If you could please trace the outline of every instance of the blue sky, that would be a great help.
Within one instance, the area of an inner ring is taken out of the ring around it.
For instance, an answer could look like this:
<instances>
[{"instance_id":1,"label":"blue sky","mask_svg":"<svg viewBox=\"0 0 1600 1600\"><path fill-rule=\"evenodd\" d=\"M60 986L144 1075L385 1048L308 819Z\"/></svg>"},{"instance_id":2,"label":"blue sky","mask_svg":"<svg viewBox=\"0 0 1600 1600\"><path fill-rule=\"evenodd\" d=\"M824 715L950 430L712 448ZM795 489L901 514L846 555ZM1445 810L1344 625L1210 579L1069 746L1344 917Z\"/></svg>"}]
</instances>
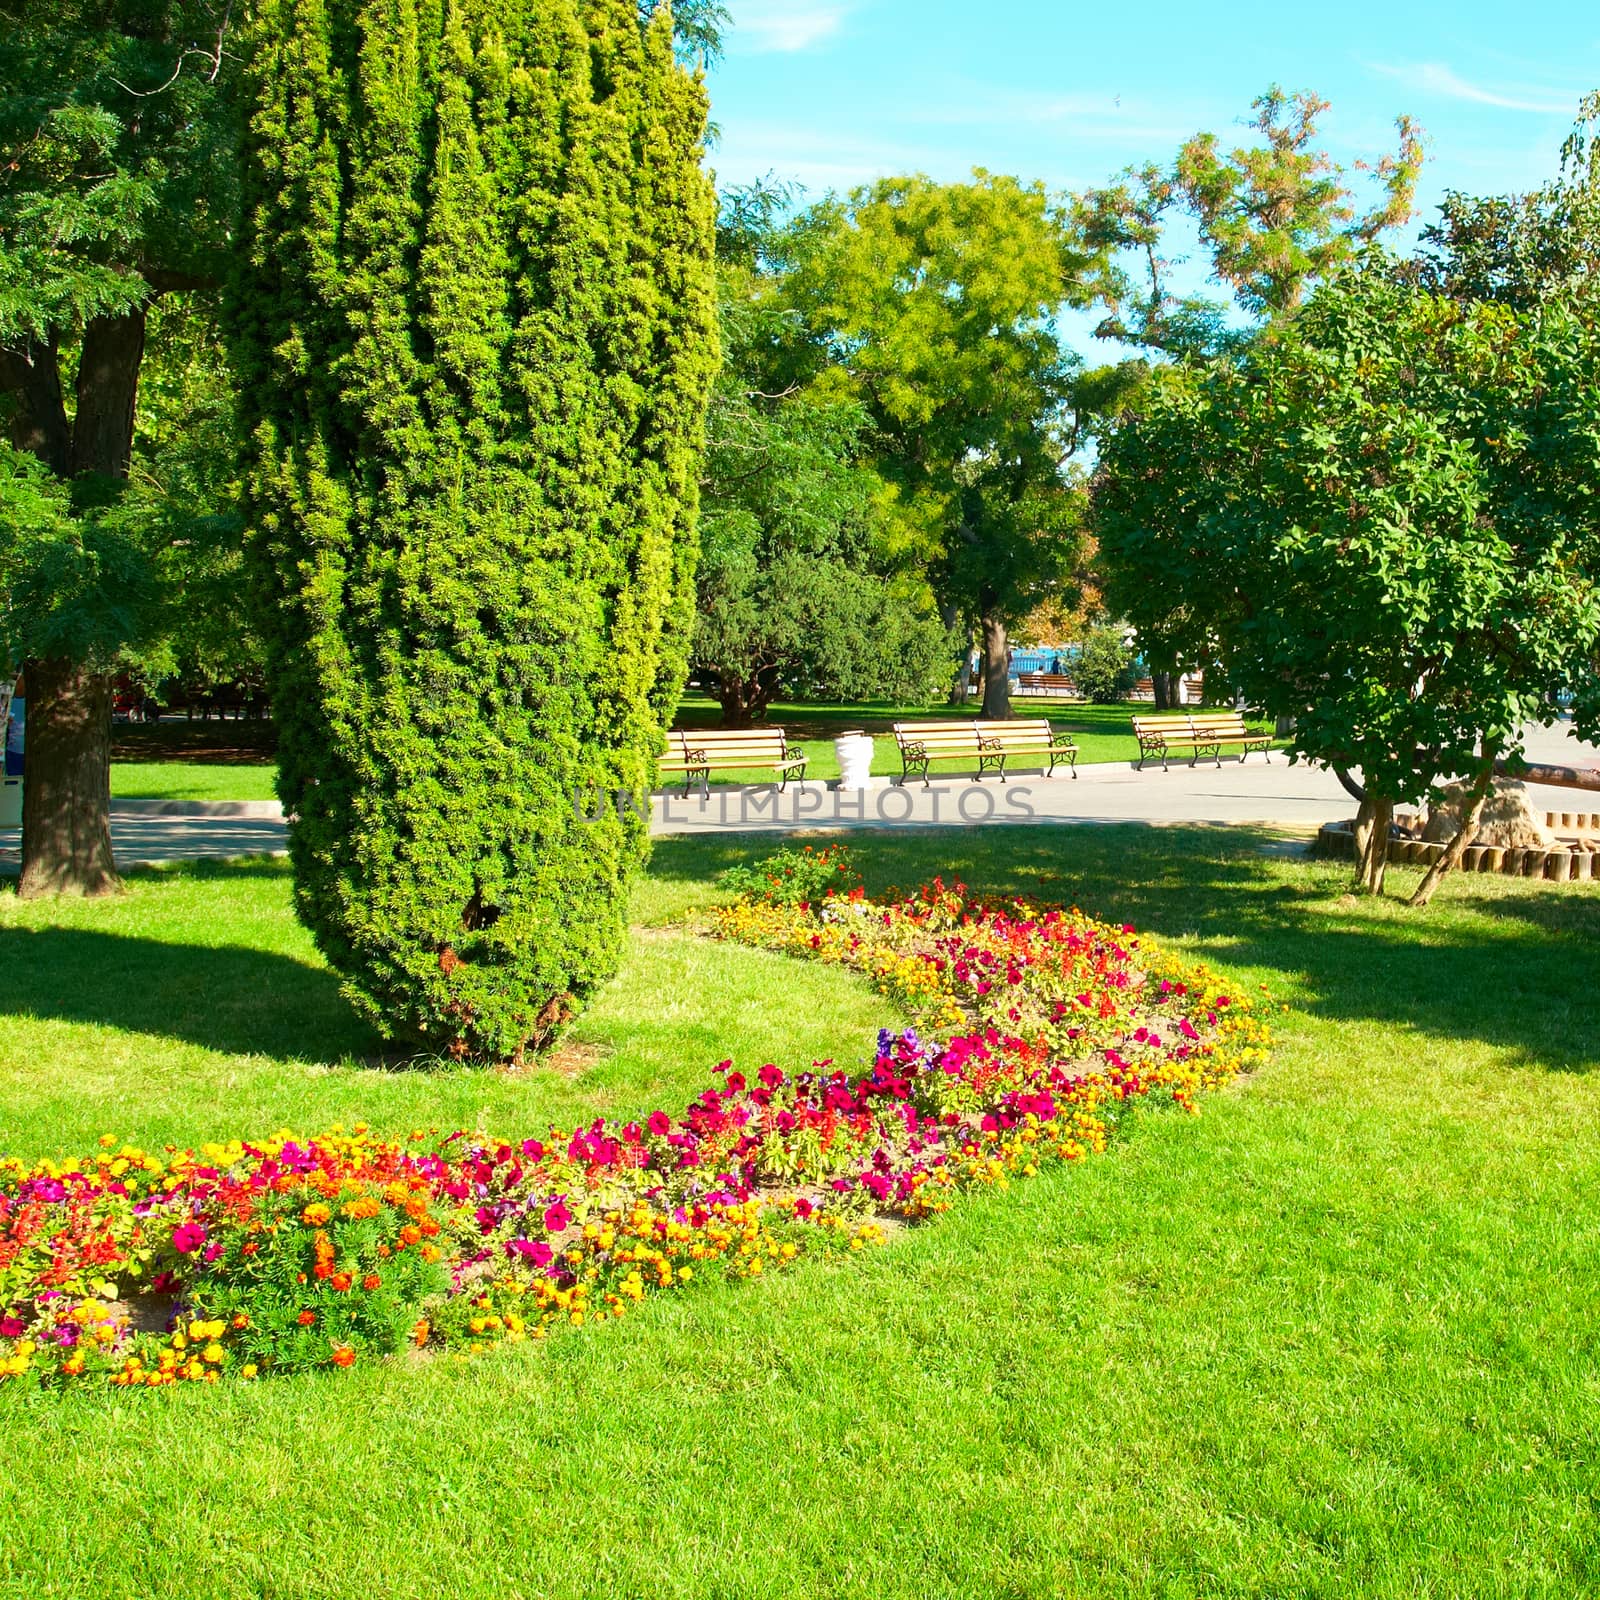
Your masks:
<instances>
[{"instance_id":1,"label":"blue sky","mask_svg":"<svg viewBox=\"0 0 1600 1600\"><path fill-rule=\"evenodd\" d=\"M1534 186L1554 174L1579 95L1600 85L1600 10L1592 1L1364 0L1302 7L1237 0L1218 6L1170 0L769 0L730 0L735 23L710 83L719 142L711 158L720 183L745 181L769 172L802 182L813 196L896 172L922 171L948 181L979 165L1069 190L1098 185L1129 163L1169 157L1186 136L1203 129L1236 134L1254 96L1270 84L1314 89L1333 104L1322 125L1326 143L1345 162L1393 149L1393 118L1407 112L1425 128L1431 144L1418 202L1426 214L1448 188L1487 193Z\"/></svg>"}]
</instances>

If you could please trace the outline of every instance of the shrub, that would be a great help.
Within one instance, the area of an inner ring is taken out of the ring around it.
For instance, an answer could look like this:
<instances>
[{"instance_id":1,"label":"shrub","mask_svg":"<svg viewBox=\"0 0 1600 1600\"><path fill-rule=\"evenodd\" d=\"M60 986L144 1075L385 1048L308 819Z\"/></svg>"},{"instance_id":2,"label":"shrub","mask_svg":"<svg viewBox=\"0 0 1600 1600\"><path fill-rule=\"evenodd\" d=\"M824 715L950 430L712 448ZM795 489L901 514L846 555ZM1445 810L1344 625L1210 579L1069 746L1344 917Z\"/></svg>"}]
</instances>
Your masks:
<instances>
[{"instance_id":1,"label":"shrub","mask_svg":"<svg viewBox=\"0 0 1600 1600\"><path fill-rule=\"evenodd\" d=\"M695 489L704 407L715 356L711 191L699 165L706 104L700 83L675 65L667 7L644 27L634 0L463 0L448 8L265 0L257 25L242 253L248 265L230 317L250 440L248 500L299 912L360 1010L385 1032L460 1056L520 1057L616 969L628 881L648 846L644 808L587 804L586 795L644 794L683 678L693 595Z\"/></svg>"},{"instance_id":2,"label":"shrub","mask_svg":"<svg viewBox=\"0 0 1600 1600\"><path fill-rule=\"evenodd\" d=\"M1107 627L1091 630L1083 641L1074 670L1077 687L1086 698L1097 703L1108 703L1122 700L1136 683L1133 653L1124 641L1120 630Z\"/></svg>"},{"instance_id":3,"label":"shrub","mask_svg":"<svg viewBox=\"0 0 1600 1600\"><path fill-rule=\"evenodd\" d=\"M833 844L818 850L809 845L799 848L786 847L759 861L729 868L721 874L717 882L732 895L758 903L786 906L810 905L822 902L828 896L858 889L862 879L847 845Z\"/></svg>"}]
</instances>

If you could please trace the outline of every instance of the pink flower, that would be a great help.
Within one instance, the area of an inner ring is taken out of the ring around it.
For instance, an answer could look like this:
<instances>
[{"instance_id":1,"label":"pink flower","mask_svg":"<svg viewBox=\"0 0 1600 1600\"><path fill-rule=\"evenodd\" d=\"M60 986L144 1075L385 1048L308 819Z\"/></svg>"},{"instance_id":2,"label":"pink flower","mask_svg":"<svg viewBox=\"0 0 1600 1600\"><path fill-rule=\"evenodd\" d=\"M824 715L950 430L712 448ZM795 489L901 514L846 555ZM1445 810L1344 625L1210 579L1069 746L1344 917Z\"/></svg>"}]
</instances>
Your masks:
<instances>
[{"instance_id":1,"label":"pink flower","mask_svg":"<svg viewBox=\"0 0 1600 1600\"><path fill-rule=\"evenodd\" d=\"M647 1125L651 1133L659 1137L665 1137L671 1130L671 1119L664 1111L656 1110L648 1117Z\"/></svg>"},{"instance_id":2,"label":"pink flower","mask_svg":"<svg viewBox=\"0 0 1600 1600\"><path fill-rule=\"evenodd\" d=\"M547 1208L544 1214L544 1223L548 1232L559 1233L572 1224L572 1216L562 1199L558 1199Z\"/></svg>"},{"instance_id":3,"label":"pink flower","mask_svg":"<svg viewBox=\"0 0 1600 1600\"><path fill-rule=\"evenodd\" d=\"M207 1235L204 1225L198 1222L183 1223L174 1231L173 1246L179 1253L186 1254L192 1253L205 1243Z\"/></svg>"},{"instance_id":4,"label":"pink flower","mask_svg":"<svg viewBox=\"0 0 1600 1600\"><path fill-rule=\"evenodd\" d=\"M768 1089L775 1089L781 1085L784 1079L784 1073L774 1065L769 1063L761 1068L758 1075L760 1083Z\"/></svg>"},{"instance_id":5,"label":"pink flower","mask_svg":"<svg viewBox=\"0 0 1600 1600\"><path fill-rule=\"evenodd\" d=\"M550 1246L543 1241L532 1241L524 1239L516 1239L507 1242L506 1251L508 1255L521 1256L537 1267L547 1267L554 1258Z\"/></svg>"}]
</instances>

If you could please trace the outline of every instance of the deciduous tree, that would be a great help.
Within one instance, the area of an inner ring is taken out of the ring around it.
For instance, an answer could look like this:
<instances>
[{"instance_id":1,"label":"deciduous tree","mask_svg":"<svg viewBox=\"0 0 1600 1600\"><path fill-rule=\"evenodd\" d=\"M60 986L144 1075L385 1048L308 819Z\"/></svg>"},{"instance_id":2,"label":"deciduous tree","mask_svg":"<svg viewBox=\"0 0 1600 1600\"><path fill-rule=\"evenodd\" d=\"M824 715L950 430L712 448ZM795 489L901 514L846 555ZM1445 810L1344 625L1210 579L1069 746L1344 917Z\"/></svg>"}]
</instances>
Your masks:
<instances>
[{"instance_id":1,"label":"deciduous tree","mask_svg":"<svg viewBox=\"0 0 1600 1600\"><path fill-rule=\"evenodd\" d=\"M7 582L32 596L10 604L11 648L25 656L30 714L21 893L100 893L117 887L108 823L111 676L125 648L150 637L153 605L165 593L154 571L171 547L160 515L127 501L151 308L159 296L213 282L226 244L234 191L227 98L232 85L229 11L198 0L41 4L28 0L0 8L0 406L10 448L35 458L50 482L13 461L3 475L10 492L50 503L53 521L18 517L0 501L0 520L12 519Z\"/></svg>"},{"instance_id":2,"label":"deciduous tree","mask_svg":"<svg viewBox=\"0 0 1600 1600\"><path fill-rule=\"evenodd\" d=\"M1007 629L1063 583L1073 568L1081 504L1066 467L1072 448L1070 394L1077 363L1060 345L1054 318L1062 305L1085 299L1088 265L1042 188L978 171L969 183L944 185L923 177L889 179L813 208L795 232L795 303L870 415L879 442L878 465L896 492L900 516L920 533L934 590L955 615L980 626L985 663L984 716L1009 717Z\"/></svg>"},{"instance_id":3,"label":"deciduous tree","mask_svg":"<svg viewBox=\"0 0 1600 1600\"><path fill-rule=\"evenodd\" d=\"M1520 746L1526 721L1552 718L1556 694L1593 662L1600 637L1600 531L1591 488L1600 469L1600 317L1588 299L1547 303L1521 319L1510 308L1431 297L1377 264L1321 288L1297 317L1239 359L1165 381L1103 443L1094 507L1112 606L1190 659L1218 659L1255 705L1294 719L1295 750L1307 758L1364 774L1362 885L1381 889L1392 808L1455 776L1477 777Z\"/></svg>"}]
</instances>

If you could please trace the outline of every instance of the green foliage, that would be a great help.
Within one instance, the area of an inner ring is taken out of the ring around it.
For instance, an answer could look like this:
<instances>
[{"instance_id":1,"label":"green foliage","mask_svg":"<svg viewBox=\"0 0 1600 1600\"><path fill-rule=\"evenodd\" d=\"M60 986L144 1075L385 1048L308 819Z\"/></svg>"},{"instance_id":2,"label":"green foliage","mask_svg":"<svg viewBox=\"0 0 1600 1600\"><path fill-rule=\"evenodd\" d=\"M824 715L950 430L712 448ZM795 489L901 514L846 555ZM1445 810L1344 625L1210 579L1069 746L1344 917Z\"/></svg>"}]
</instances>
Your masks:
<instances>
[{"instance_id":1,"label":"green foliage","mask_svg":"<svg viewBox=\"0 0 1600 1600\"><path fill-rule=\"evenodd\" d=\"M808 372L811 352L803 320L790 303L788 274L773 261L784 246L784 230L774 219L786 196L781 190L756 185L725 196L718 231L722 365L710 406L703 489L694 658L711 679L727 719L757 720L780 691L816 698L922 698L942 675L951 647L926 588L896 562L891 499L871 460L868 412L829 364Z\"/></svg>"},{"instance_id":2,"label":"green foliage","mask_svg":"<svg viewBox=\"0 0 1600 1600\"><path fill-rule=\"evenodd\" d=\"M285 1370L327 1367L331 1348L363 1355L388 1355L406 1346L426 1305L444 1296L450 1284L432 1240L440 1225L429 1220L430 1235L414 1224L401 1204L366 1196L308 1204L306 1187L284 1191L262 1190L244 1218L226 1220L184 1266L191 1304L201 1318L225 1320L232 1359Z\"/></svg>"},{"instance_id":3,"label":"green foliage","mask_svg":"<svg viewBox=\"0 0 1600 1600\"><path fill-rule=\"evenodd\" d=\"M1244 308L1258 315L1275 316L1299 305L1309 280L1326 276L1384 233L1408 220L1423 159L1422 133L1407 116L1397 119L1399 153L1381 158L1368 169L1381 186L1381 199L1368 211L1358 215L1342 170L1314 144L1318 119L1329 103L1306 90L1289 95L1275 85L1253 103L1255 127L1263 142L1221 154L1215 134L1199 134L1180 150L1175 170L1178 185L1197 220L1219 277L1232 287Z\"/></svg>"},{"instance_id":4,"label":"green foliage","mask_svg":"<svg viewBox=\"0 0 1600 1600\"><path fill-rule=\"evenodd\" d=\"M475 0L451 7L338 0L322 10L271 0L261 10L251 75L258 103L248 133L246 275L232 318L240 384L250 412L252 547L280 735L280 792L290 813L298 908L361 1011L385 1032L463 1054L510 1058L544 1036L617 967L628 879L647 846L643 818L630 811L584 822L576 796L645 790L683 677L692 615L695 485L714 350L711 193L698 167L705 96L677 64L665 16L641 30L634 0Z\"/></svg>"},{"instance_id":5,"label":"green foliage","mask_svg":"<svg viewBox=\"0 0 1600 1600\"><path fill-rule=\"evenodd\" d=\"M840 843L817 849L813 846L785 847L757 861L736 864L719 874L716 882L724 890L738 898L770 905L797 905L818 903L830 894L845 894L861 886L861 874L849 847Z\"/></svg>"},{"instance_id":6,"label":"green foliage","mask_svg":"<svg viewBox=\"0 0 1600 1600\"><path fill-rule=\"evenodd\" d=\"M1494 301L1527 312L1544 300L1600 280L1600 149L1591 136L1600 114L1600 94L1586 99L1577 124L1563 148L1561 177L1531 193L1477 197L1451 191L1441 205L1439 219L1422 230L1422 248L1416 260L1402 265L1401 273L1435 292L1461 299Z\"/></svg>"},{"instance_id":7,"label":"green foliage","mask_svg":"<svg viewBox=\"0 0 1600 1600\"><path fill-rule=\"evenodd\" d=\"M1061 304L1085 302L1088 264L1041 188L979 171L969 183L942 185L924 177L896 178L819 205L802 218L791 241L794 303L820 350L868 410L878 443L878 465L893 491L906 542L918 549L941 605L1002 630L1062 587L1078 549L1078 499L1064 470L1074 442L1069 411L1075 362L1060 346L1054 319Z\"/></svg>"},{"instance_id":8,"label":"green foliage","mask_svg":"<svg viewBox=\"0 0 1600 1600\"><path fill-rule=\"evenodd\" d=\"M210 315L183 298L153 307L128 479L88 473L64 482L33 455L0 443L0 657L60 656L78 660L98 671L133 670L150 682L195 670L231 677L255 664L256 639L240 613L243 543L241 522L232 507L235 436L229 379Z\"/></svg>"},{"instance_id":9,"label":"green foliage","mask_svg":"<svg viewBox=\"0 0 1600 1600\"><path fill-rule=\"evenodd\" d=\"M1088 251L1105 255L1108 264L1094 279L1095 296L1111 308L1096 332L1183 359L1236 351L1251 334L1229 323L1228 308L1199 296L1175 297L1168 284L1171 260L1162 253L1173 218L1182 212L1195 221L1217 279L1232 290L1239 306L1252 317L1270 320L1298 307L1309 287L1351 261L1377 238L1408 220L1423 158L1422 135L1408 117L1397 119L1398 151L1360 166L1380 188L1373 206L1360 212L1347 173L1317 141L1318 119L1329 103L1306 90L1289 95L1275 85L1252 104L1259 142L1224 151L1216 134L1199 133L1184 144L1171 166L1130 167L1113 183L1074 198L1074 226Z\"/></svg>"},{"instance_id":10,"label":"green foliage","mask_svg":"<svg viewBox=\"0 0 1600 1600\"><path fill-rule=\"evenodd\" d=\"M1592 302L1549 303L1523 319L1504 307L1446 301L1399 283L1381 264L1322 288L1294 322L1235 362L1165 381L1105 443L1095 505L1110 603L1136 625L1154 657L1221 662L1229 678L1266 712L1295 717L1295 748L1312 759L1362 769L1369 794L1405 802L1518 746L1525 720L1551 717L1555 692L1589 681L1600 632L1600 532L1592 497L1600 453L1600 319Z\"/></svg>"},{"instance_id":11,"label":"green foliage","mask_svg":"<svg viewBox=\"0 0 1600 1600\"><path fill-rule=\"evenodd\" d=\"M1075 682L1080 692L1090 701L1102 704L1123 700L1136 682L1134 654L1124 640L1124 631L1117 626L1092 628L1085 636L1072 669Z\"/></svg>"}]
</instances>

